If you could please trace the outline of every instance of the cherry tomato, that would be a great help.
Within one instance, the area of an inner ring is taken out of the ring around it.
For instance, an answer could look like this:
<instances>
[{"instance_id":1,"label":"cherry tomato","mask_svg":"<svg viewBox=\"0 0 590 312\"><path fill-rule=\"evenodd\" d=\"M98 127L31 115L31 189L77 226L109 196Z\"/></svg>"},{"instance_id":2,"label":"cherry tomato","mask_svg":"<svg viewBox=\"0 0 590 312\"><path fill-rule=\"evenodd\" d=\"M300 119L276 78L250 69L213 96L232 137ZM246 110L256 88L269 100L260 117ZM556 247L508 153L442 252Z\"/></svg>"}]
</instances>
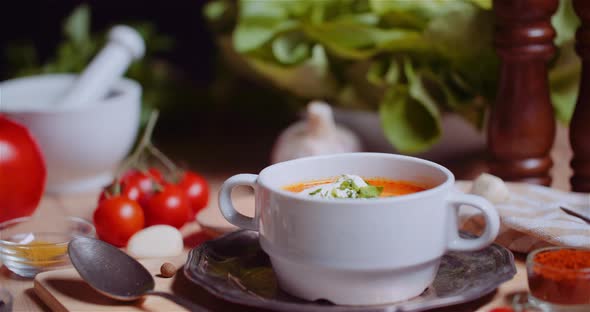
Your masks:
<instances>
[{"instance_id":1,"label":"cherry tomato","mask_svg":"<svg viewBox=\"0 0 590 312\"><path fill-rule=\"evenodd\" d=\"M157 182L161 184L165 184L166 181L165 180L162 174L157 168L152 167L148 169L148 175L154 179Z\"/></svg>"},{"instance_id":2,"label":"cherry tomato","mask_svg":"<svg viewBox=\"0 0 590 312\"><path fill-rule=\"evenodd\" d=\"M512 308L508 307L502 307L498 308L495 308L489 311L490 312L514 312L514 310Z\"/></svg>"},{"instance_id":3,"label":"cherry tomato","mask_svg":"<svg viewBox=\"0 0 590 312\"><path fill-rule=\"evenodd\" d=\"M187 222L190 210L190 202L182 189L175 185L169 184L164 187L162 191L154 194L149 200L148 204L145 208L146 224L148 226L159 224L165 224L180 228Z\"/></svg>"},{"instance_id":4,"label":"cherry tomato","mask_svg":"<svg viewBox=\"0 0 590 312\"><path fill-rule=\"evenodd\" d=\"M0 115L0 222L19 217L31 215L37 207L40 201L44 190L46 179L46 169L44 160L40 150L34 138L28 130L23 126Z\"/></svg>"},{"instance_id":5,"label":"cherry tomato","mask_svg":"<svg viewBox=\"0 0 590 312\"><path fill-rule=\"evenodd\" d=\"M120 195L126 197L135 201L139 200L141 193L140 186L136 183L128 183L120 186ZM99 198L99 203L108 198L113 197L115 192L114 185L111 184L102 191Z\"/></svg>"},{"instance_id":6,"label":"cherry tomato","mask_svg":"<svg viewBox=\"0 0 590 312\"><path fill-rule=\"evenodd\" d=\"M193 220L199 211L206 207L209 199L209 190L207 182L203 177L193 172L187 171L183 175L180 181L177 185L182 189L187 196L190 202L191 209L189 215L189 220Z\"/></svg>"},{"instance_id":7,"label":"cherry tomato","mask_svg":"<svg viewBox=\"0 0 590 312\"><path fill-rule=\"evenodd\" d=\"M150 198L156 190L156 183L153 179L146 175L142 174L137 175L132 177L126 180L123 184L123 189L132 188L137 188L139 192L137 200L142 207L146 207L148 203Z\"/></svg>"},{"instance_id":8,"label":"cherry tomato","mask_svg":"<svg viewBox=\"0 0 590 312\"><path fill-rule=\"evenodd\" d=\"M139 170L133 169L128 171L123 174L121 178L121 182L124 183L131 179L136 179L134 178L140 177L144 179L150 179L160 184L165 184L165 179L164 179L162 174L157 168L151 167L146 171L144 172Z\"/></svg>"},{"instance_id":9,"label":"cherry tomato","mask_svg":"<svg viewBox=\"0 0 590 312\"><path fill-rule=\"evenodd\" d=\"M99 239L118 247L124 247L131 236L140 230L144 228L145 223L144 212L137 202L124 196L114 196L103 200L98 206L94 213L93 219Z\"/></svg>"},{"instance_id":10,"label":"cherry tomato","mask_svg":"<svg viewBox=\"0 0 590 312\"><path fill-rule=\"evenodd\" d=\"M145 208L148 204L150 198L159 186L165 185L165 181L162 176L159 170L155 168L150 168L146 173L136 170L132 170L125 173L121 179L121 191L123 194L133 192L138 191L137 197L129 197L138 201L141 206Z\"/></svg>"}]
</instances>

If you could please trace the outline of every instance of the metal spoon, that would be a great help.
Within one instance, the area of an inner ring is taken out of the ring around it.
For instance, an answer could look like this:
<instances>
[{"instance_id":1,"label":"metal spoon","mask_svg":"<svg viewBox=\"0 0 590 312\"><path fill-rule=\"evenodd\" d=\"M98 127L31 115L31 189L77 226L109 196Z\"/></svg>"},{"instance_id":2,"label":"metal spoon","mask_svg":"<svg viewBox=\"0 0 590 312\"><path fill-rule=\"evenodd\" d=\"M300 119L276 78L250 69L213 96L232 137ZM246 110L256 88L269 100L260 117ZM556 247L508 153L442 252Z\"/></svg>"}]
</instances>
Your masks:
<instances>
[{"instance_id":1,"label":"metal spoon","mask_svg":"<svg viewBox=\"0 0 590 312\"><path fill-rule=\"evenodd\" d=\"M563 211L569 214L579 218L589 223L590 223L590 207L581 207L561 204L560 207Z\"/></svg>"},{"instance_id":2,"label":"metal spoon","mask_svg":"<svg viewBox=\"0 0 590 312\"><path fill-rule=\"evenodd\" d=\"M94 289L108 297L123 301L133 301L148 295L153 295L163 297L191 311L203 312L208 310L189 301L169 293L154 291L155 283L151 273L144 268L140 263L116 247L96 239L84 237L77 237L69 243L68 252L71 262L82 278Z\"/></svg>"}]
</instances>

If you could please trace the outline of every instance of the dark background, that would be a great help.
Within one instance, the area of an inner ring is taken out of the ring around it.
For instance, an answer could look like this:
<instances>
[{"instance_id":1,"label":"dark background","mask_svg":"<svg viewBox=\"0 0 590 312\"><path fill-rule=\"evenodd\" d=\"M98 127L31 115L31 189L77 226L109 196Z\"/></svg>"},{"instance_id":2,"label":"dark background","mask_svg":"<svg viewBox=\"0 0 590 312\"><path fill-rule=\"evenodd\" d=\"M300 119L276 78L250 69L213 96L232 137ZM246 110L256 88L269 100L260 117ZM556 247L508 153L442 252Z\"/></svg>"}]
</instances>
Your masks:
<instances>
[{"instance_id":1,"label":"dark background","mask_svg":"<svg viewBox=\"0 0 590 312\"><path fill-rule=\"evenodd\" d=\"M215 55L215 50L212 36L208 30L201 12L203 5L208 1L202 0L166 0L162 1L118 0L73 1L68 0L3 0L0 9L0 46L4 47L11 42L32 42L38 50L41 59L45 60L51 56L57 44L61 40L62 22L79 4L86 3L91 7L92 25L92 30L103 30L116 23L137 20L148 20L154 23L159 31L172 36L175 41L173 49L163 57L180 66L196 82L200 84L206 84L213 79L213 62ZM0 78L8 80L6 64L3 60L0 64Z\"/></svg>"},{"instance_id":2,"label":"dark background","mask_svg":"<svg viewBox=\"0 0 590 312\"><path fill-rule=\"evenodd\" d=\"M4 54L6 45L16 43L33 43L42 63L51 58L57 45L62 39L62 27L64 19L79 5L85 3L89 5L91 12L91 32L107 30L113 24L136 21L151 21L158 31L173 38L174 44L171 50L158 56L172 63L183 75L193 88L204 94L201 98L186 100L188 103L177 103L180 109L162 112L154 136L155 143L173 158L186 166L194 167L202 171L230 170L234 166L250 168L254 171L261 169L266 163L276 136L297 117L292 109L286 109L281 102L283 96L268 86L261 85L244 78L237 79L231 88L221 90L227 103L218 103L206 94L219 72L216 64L223 63L216 48L213 35L209 30L201 11L207 0L167 0L163 1L133 0L100 0L82 1L60 0L1 0L0 13L0 81L12 78Z\"/></svg>"}]
</instances>

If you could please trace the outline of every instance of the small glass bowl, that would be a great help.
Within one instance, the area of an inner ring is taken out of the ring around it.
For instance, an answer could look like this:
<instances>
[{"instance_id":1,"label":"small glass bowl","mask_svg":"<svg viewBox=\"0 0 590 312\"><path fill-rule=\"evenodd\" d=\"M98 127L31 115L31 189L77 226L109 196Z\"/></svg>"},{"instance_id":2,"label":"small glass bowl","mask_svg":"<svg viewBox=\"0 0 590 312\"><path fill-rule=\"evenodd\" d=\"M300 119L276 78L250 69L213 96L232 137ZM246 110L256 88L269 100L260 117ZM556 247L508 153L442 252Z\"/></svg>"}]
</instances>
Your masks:
<instances>
[{"instance_id":1,"label":"small glass bowl","mask_svg":"<svg viewBox=\"0 0 590 312\"><path fill-rule=\"evenodd\" d=\"M530 293L530 300L544 311L569 311L567 312L581 311L590 312L590 267L578 268L566 268L543 264L538 262L537 256L545 253L564 252L562 251L581 253L590 255L590 250L586 250L566 247L548 247L531 252L528 256L526 262L528 282Z\"/></svg>"},{"instance_id":2,"label":"small glass bowl","mask_svg":"<svg viewBox=\"0 0 590 312\"><path fill-rule=\"evenodd\" d=\"M10 220L0 224L0 260L9 270L22 277L32 278L38 273L67 266L69 262L67 251L68 244L72 238L79 236L95 237L96 233L93 224L83 219L75 217L38 217L26 217Z\"/></svg>"}]
</instances>

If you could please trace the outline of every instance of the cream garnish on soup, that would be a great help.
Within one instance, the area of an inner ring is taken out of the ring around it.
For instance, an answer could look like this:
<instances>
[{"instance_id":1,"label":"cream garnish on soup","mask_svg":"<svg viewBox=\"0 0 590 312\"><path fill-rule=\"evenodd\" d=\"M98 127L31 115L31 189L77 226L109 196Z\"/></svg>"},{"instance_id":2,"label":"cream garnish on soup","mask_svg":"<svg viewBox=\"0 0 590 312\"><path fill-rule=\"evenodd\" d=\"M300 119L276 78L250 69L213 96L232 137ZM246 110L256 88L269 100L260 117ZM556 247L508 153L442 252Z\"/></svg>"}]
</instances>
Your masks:
<instances>
[{"instance_id":1,"label":"cream garnish on soup","mask_svg":"<svg viewBox=\"0 0 590 312\"><path fill-rule=\"evenodd\" d=\"M371 198L395 196L414 193L425 190L427 188L404 181L400 181L383 178L364 178L355 175L345 174L338 177L304 182L294 184L286 186L283 189L306 196L325 198Z\"/></svg>"}]
</instances>

